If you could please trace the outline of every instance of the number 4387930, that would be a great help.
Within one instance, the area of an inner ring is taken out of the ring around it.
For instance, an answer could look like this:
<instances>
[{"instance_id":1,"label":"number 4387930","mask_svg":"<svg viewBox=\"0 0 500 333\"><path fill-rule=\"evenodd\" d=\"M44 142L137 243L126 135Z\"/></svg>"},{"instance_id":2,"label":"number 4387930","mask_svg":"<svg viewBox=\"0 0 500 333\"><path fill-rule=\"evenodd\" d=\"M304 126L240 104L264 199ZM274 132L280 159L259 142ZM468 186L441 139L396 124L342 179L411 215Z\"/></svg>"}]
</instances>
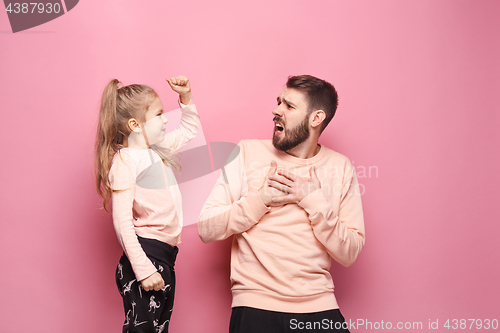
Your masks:
<instances>
[{"instance_id":1,"label":"number 4387930","mask_svg":"<svg viewBox=\"0 0 500 333\"><path fill-rule=\"evenodd\" d=\"M448 319L443 326L448 329L487 329L498 329L498 319L489 320L491 319L482 319L484 320L478 319Z\"/></svg>"},{"instance_id":2,"label":"number 4387930","mask_svg":"<svg viewBox=\"0 0 500 333\"><path fill-rule=\"evenodd\" d=\"M21 14L35 13L33 14L40 13L38 14L47 13L47 14L54 13L59 13L61 10L61 5L58 3L9 3L7 7L6 6L6 10L9 14L12 13L16 14L23 13Z\"/></svg>"}]
</instances>

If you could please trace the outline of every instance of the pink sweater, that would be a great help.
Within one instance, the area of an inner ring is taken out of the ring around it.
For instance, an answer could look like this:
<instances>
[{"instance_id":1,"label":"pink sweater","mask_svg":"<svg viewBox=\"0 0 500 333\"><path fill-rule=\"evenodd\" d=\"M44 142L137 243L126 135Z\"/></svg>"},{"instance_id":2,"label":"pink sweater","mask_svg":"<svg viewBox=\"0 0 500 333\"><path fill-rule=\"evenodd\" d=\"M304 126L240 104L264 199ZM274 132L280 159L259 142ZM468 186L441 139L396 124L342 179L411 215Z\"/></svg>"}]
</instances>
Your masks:
<instances>
[{"instance_id":1,"label":"pink sweater","mask_svg":"<svg viewBox=\"0 0 500 333\"><path fill-rule=\"evenodd\" d=\"M119 241L132 266L138 282L154 273L156 269L144 252L138 240L137 235L145 238L156 239L174 246L180 243L180 235L182 227L182 208L181 195L171 168L164 165L159 155L151 149L137 149L123 148L114 156L109 174L110 183L113 190L120 190L112 193L112 211L114 227ZM182 114L180 128L166 134L163 141L155 145L156 149L175 152L196 136L199 126L199 117L194 105L181 108Z\"/></svg>"},{"instance_id":2,"label":"pink sweater","mask_svg":"<svg viewBox=\"0 0 500 333\"><path fill-rule=\"evenodd\" d=\"M239 143L241 150L238 156L224 168L228 185L221 174L202 210L198 225L199 235L204 242L221 240L234 235L231 253L231 279L233 299L232 306L245 306L274 311L301 313L315 312L339 308L333 292L334 286L329 270L332 258L344 266L349 266L355 262L364 245L364 225L360 194L354 168L346 157L323 146L317 155L309 159L300 159L275 149L270 140L246 140ZM309 168L314 165L322 188L310 194L299 203L276 207L268 207L264 205L258 193L269 170L272 159L277 161L278 167L305 178L309 178Z\"/></svg>"}]
</instances>

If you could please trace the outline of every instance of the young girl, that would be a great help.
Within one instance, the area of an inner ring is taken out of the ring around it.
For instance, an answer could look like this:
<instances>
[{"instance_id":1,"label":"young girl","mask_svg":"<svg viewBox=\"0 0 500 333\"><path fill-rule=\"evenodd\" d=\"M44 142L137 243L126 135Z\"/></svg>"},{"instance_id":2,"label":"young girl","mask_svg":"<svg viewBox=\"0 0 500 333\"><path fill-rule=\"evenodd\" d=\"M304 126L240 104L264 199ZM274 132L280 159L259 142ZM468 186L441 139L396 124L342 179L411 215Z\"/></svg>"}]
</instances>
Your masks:
<instances>
[{"instance_id":1,"label":"young girl","mask_svg":"<svg viewBox=\"0 0 500 333\"><path fill-rule=\"evenodd\" d=\"M119 291L123 298L125 317L123 332L167 332L172 311L175 287L174 263L176 258L182 225L181 197L171 167L178 167L173 154L197 134L199 125L199 118L192 97L189 81L186 77L180 76L167 80L172 89L179 94L182 115L180 127L171 133L165 134L165 125L167 121L163 113L163 106L155 91L148 86L135 84L124 87L118 80L113 80L106 86L102 97L96 141L96 156L95 165L97 189L105 208L111 197L113 222L119 241L124 251L116 269L116 281Z\"/></svg>"}]
</instances>

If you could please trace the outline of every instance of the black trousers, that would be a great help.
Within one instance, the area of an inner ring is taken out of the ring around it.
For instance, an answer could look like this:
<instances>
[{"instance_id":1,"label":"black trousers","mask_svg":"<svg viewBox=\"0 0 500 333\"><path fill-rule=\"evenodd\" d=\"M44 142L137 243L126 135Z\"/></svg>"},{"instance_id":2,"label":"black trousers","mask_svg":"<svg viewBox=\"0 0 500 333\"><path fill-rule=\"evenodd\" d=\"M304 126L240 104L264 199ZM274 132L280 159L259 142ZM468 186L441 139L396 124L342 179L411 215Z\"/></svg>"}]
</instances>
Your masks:
<instances>
[{"instance_id":1,"label":"black trousers","mask_svg":"<svg viewBox=\"0 0 500 333\"><path fill-rule=\"evenodd\" d=\"M123 327L123 333L167 333L174 303L175 285L175 275L174 266L178 248L157 240L138 237L140 243L145 253L152 262L164 280L165 286L164 290L154 291L145 291L142 287L141 283L137 281L129 260L125 254L123 254L118 264L116 272L116 281L118 289L123 298L123 302L125 314L125 321Z\"/></svg>"},{"instance_id":2,"label":"black trousers","mask_svg":"<svg viewBox=\"0 0 500 333\"><path fill-rule=\"evenodd\" d=\"M229 333L277 333L306 332L308 333L345 332L349 333L344 318L339 309L330 310L312 313L289 313L277 312L246 307L234 307L232 311L230 323Z\"/></svg>"}]
</instances>

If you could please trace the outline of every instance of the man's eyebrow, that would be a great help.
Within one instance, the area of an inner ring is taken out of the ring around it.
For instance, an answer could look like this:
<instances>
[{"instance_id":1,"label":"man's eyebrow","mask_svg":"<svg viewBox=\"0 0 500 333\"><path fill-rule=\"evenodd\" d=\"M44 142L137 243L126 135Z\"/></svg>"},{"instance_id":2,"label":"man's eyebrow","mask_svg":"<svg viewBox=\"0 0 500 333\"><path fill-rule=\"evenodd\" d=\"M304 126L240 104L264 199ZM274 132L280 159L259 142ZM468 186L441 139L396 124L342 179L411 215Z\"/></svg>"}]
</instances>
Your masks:
<instances>
[{"instance_id":1,"label":"man's eyebrow","mask_svg":"<svg viewBox=\"0 0 500 333\"><path fill-rule=\"evenodd\" d=\"M296 105L291 102L288 100L284 98L285 99L283 99L285 103L295 108L296 108Z\"/></svg>"}]
</instances>

